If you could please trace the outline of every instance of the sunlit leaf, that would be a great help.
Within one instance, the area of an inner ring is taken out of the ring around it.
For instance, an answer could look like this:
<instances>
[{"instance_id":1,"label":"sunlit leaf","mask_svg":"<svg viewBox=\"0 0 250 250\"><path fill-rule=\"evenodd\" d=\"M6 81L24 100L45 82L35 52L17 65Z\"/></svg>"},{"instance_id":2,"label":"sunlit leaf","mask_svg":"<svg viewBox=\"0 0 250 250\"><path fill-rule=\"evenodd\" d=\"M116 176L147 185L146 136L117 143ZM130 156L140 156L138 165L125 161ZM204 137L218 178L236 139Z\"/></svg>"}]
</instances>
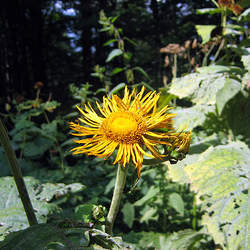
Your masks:
<instances>
[{"instance_id":1,"label":"sunlit leaf","mask_svg":"<svg viewBox=\"0 0 250 250\"><path fill-rule=\"evenodd\" d=\"M114 59L114 58L123 54L123 51L119 49L115 49L111 51L106 60L106 64L107 63Z\"/></svg>"},{"instance_id":2,"label":"sunlit leaf","mask_svg":"<svg viewBox=\"0 0 250 250\"><path fill-rule=\"evenodd\" d=\"M248 70L249 73L250 71L250 55L246 55L242 56L242 59L241 59L246 70Z\"/></svg>"},{"instance_id":3,"label":"sunlit leaf","mask_svg":"<svg viewBox=\"0 0 250 250\"><path fill-rule=\"evenodd\" d=\"M184 77L178 78L171 83L171 86L168 92L180 98L189 97L193 95L195 91L199 88L199 85L201 81L206 79L207 76L196 73L192 73L185 76Z\"/></svg>"},{"instance_id":4,"label":"sunlit leaf","mask_svg":"<svg viewBox=\"0 0 250 250\"><path fill-rule=\"evenodd\" d=\"M249 222L249 194L248 196L249 181L250 149L243 143L241 142L234 142L227 145L212 147L201 154L196 162L185 167L185 171L189 177L191 182L191 187L198 195L201 204L206 213L202 218L202 224L207 226L209 232L213 237L216 243L229 248L230 249L247 249L248 239L247 233Z\"/></svg>"},{"instance_id":5,"label":"sunlit leaf","mask_svg":"<svg viewBox=\"0 0 250 250\"><path fill-rule=\"evenodd\" d=\"M176 109L172 112L177 114L175 118L174 116L173 122L174 120L174 127L179 131L189 129L187 130L191 130L194 128L203 124L206 119L206 115L210 112L214 112L215 111L215 107L214 106L200 105L196 105L190 108Z\"/></svg>"},{"instance_id":6,"label":"sunlit leaf","mask_svg":"<svg viewBox=\"0 0 250 250\"><path fill-rule=\"evenodd\" d=\"M223 88L226 82L226 78L227 79L223 74L218 73L216 74L208 74L206 78L200 84L200 86L192 99L193 102L197 104L207 104L214 105L216 102L216 95L219 90Z\"/></svg>"},{"instance_id":7,"label":"sunlit leaf","mask_svg":"<svg viewBox=\"0 0 250 250\"><path fill-rule=\"evenodd\" d=\"M221 65L209 65L211 66L206 66L197 68L197 72L203 74L212 74L219 73L228 72L232 70L232 67Z\"/></svg>"},{"instance_id":8,"label":"sunlit leaf","mask_svg":"<svg viewBox=\"0 0 250 250\"><path fill-rule=\"evenodd\" d=\"M241 85L239 81L233 79L227 78L225 83L224 87L217 92L216 97L216 104L218 111L219 115L221 114L226 103L240 91L241 87Z\"/></svg>"},{"instance_id":9,"label":"sunlit leaf","mask_svg":"<svg viewBox=\"0 0 250 250\"><path fill-rule=\"evenodd\" d=\"M202 40L202 44L203 44L209 41L210 39L211 33L214 28L216 28L216 25L195 25L195 27L197 31L197 33L201 36Z\"/></svg>"},{"instance_id":10,"label":"sunlit leaf","mask_svg":"<svg viewBox=\"0 0 250 250\"><path fill-rule=\"evenodd\" d=\"M190 184L190 179L185 170L184 171L185 166L186 166L192 163L196 162L196 161L198 158L198 154L190 155L189 154L181 161L179 161L175 164L171 164L168 162L164 163L168 166L168 173L167 178L173 180L171 181L177 182L181 184Z\"/></svg>"}]
</instances>

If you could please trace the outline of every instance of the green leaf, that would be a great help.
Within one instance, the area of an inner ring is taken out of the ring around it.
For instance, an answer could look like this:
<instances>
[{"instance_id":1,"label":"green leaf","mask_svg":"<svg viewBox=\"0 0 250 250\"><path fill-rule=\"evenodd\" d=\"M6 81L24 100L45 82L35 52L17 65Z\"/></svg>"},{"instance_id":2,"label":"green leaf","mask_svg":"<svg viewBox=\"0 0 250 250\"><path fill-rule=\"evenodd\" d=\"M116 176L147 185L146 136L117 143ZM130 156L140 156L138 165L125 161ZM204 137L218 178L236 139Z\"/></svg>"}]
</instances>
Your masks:
<instances>
[{"instance_id":1,"label":"green leaf","mask_svg":"<svg viewBox=\"0 0 250 250\"><path fill-rule=\"evenodd\" d=\"M207 226L209 233L213 236L215 243L226 247L229 249L247 249L248 239L247 231L248 231L250 207L249 204L249 178L250 150L243 142L233 142L229 144L215 147L211 147L202 154L201 154L196 162L185 167L185 171L190 178L192 190L197 192L198 198L200 198L199 202L206 213L202 218L202 224Z\"/></svg>"},{"instance_id":2,"label":"green leaf","mask_svg":"<svg viewBox=\"0 0 250 250\"><path fill-rule=\"evenodd\" d=\"M168 162L164 163L168 166L168 179L170 179L175 182L177 182L181 184L190 184L190 179L185 170L184 171L185 166L186 166L192 163L196 162L196 161L198 158L198 154L193 154L195 155L188 155L181 161L179 161L175 164L171 164Z\"/></svg>"},{"instance_id":3,"label":"green leaf","mask_svg":"<svg viewBox=\"0 0 250 250\"><path fill-rule=\"evenodd\" d=\"M117 39L113 39L109 40L102 45L107 46L115 42L117 42Z\"/></svg>"},{"instance_id":4,"label":"green leaf","mask_svg":"<svg viewBox=\"0 0 250 250\"><path fill-rule=\"evenodd\" d=\"M4 176L11 175L11 172L7 158L4 152L3 151L3 150L0 146L0 176Z\"/></svg>"},{"instance_id":5,"label":"green leaf","mask_svg":"<svg viewBox=\"0 0 250 250\"><path fill-rule=\"evenodd\" d=\"M220 116L226 103L232 98L240 91L241 87L241 85L239 81L233 79L227 78L224 87L217 92L216 97L216 104L218 111L218 112Z\"/></svg>"},{"instance_id":6,"label":"green leaf","mask_svg":"<svg viewBox=\"0 0 250 250\"><path fill-rule=\"evenodd\" d=\"M201 82L199 87L194 95L194 96L192 99L193 102L197 104L208 104L212 105L216 104L216 95L219 90L223 88L226 82L226 78L227 79L225 75L220 73L215 73L217 74L208 74L206 79L205 79Z\"/></svg>"},{"instance_id":7,"label":"green leaf","mask_svg":"<svg viewBox=\"0 0 250 250\"><path fill-rule=\"evenodd\" d=\"M233 71L238 70L235 68L217 65L214 65L206 67L202 67L197 70L198 73L192 73L180 78L177 78L171 85L169 92L174 95L178 96L180 98L189 97L194 103L199 104L210 105L214 105L218 102L219 109L220 113L226 102L229 100L239 92L241 87L240 83L235 80L228 75ZM201 115L202 119L198 120L204 120L204 115ZM198 106L195 110L199 110Z\"/></svg>"},{"instance_id":8,"label":"green leaf","mask_svg":"<svg viewBox=\"0 0 250 250\"><path fill-rule=\"evenodd\" d=\"M8 232L15 231L28 227L28 222L14 181L12 177L2 177L0 180L0 195L1 199L0 206L0 224L4 230L0 236L0 238L5 236ZM74 188L74 184L69 185L61 184L52 184L50 183L42 184L37 180L31 177L25 177L24 180L37 218L39 223L43 223L47 221L47 216L54 211L59 209L56 205L50 202L52 198L58 195L58 197L66 194L71 192L72 185L74 191L82 189L83 185L77 183Z\"/></svg>"},{"instance_id":9,"label":"green leaf","mask_svg":"<svg viewBox=\"0 0 250 250\"><path fill-rule=\"evenodd\" d=\"M77 220L84 221L86 223L93 221L93 218L92 213L95 206L94 204L90 204L86 203L87 204L80 205L75 208L75 215Z\"/></svg>"},{"instance_id":10,"label":"green leaf","mask_svg":"<svg viewBox=\"0 0 250 250\"><path fill-rule=\"evenodd\" d=\"M149 200L154 197L159 193L159 188L157 187L151 186L148 191L146 195L139 200L134 203L134 206L141 206Z\"/></svg>"},{"instance_id":11,"label":"green leaf","mask_svg":"<svg viewBox=\"0 0 250 250\"><path fill-rule=\"evenodd\" d=\"M49 201L56 195L57 199L62 196L64 196L69 193L76 193L81 191L85 189L85 186L80 183L75 183L67 185L63 183L44 183L46 184L42 184L40 188L40 192L37 196L40 200L44 200Z\"/></svg>"},{"instance_id":12,"label":"green leaf","mask_svg":"<svg viewBox=\"0 0 250 250\"><path fill-rule=\"evenodd\" d=\"M0 243L0 247L2 250L19 249L31 250L44 249L62 249L60 250L77 249L124 249L125 245L122 241L120 237L113 237L99 230L92 227L88 224L78 223L74 221L66 220L56 224L41 224L33 226L21 231L9 234L6 239Z\"/></svg>"},{"instance_id":13,"label":"green leaf","mask_svg":"<svg viewBox=\"0 0 250 250\"><path fill-rule=\"evenodd\" d=\"M64 250L71 249L79 249L79 247L87 247L89 244L89 237L85 232L89 230L88 228L65 229L57 227L58 226L47 224L40 224L28 228L24 230L9 234L4 241L0 243L0 247L2 250L19 249L27 249L31 250L44 249L60 249Z\"/></svg>"},{"instance_id":14,"label":"green leaf","mask_svg":"<svg viewBox=\"0 0 250 250\"><path fill-rule=\"evenodd\" d=\"M250 19L250 8L249 8L245 10L244 10L239 17L239 21L240 20L248 21L249 23Z\"/></svg>"},{"instance_id":15,"label":"green leaf","mask_svg":"<svg viewBox=\"0 0 250 250\"><path fill-rule=\"evenodd\" d=\"M117 67L111 72L111 76L115 75L125 70L125 68L121 68Z\"/></svg>"},{"instance_id":16,"label":"green leaf","mask_svg":"<svg viewBox=\"0 0 250 250\"><path fill-rule=\"evenodd\" d=\"M200 74L196 73L192 73L177 79L171 83L171 88L170 86L169 93L170 93L181 98L187 97L193 95L195 91L199 88L199 83L203 80L205 80L207 76Z\"/></svg>"},{"instance_id":17,"label":"green leaf","mask_svg":"<svg viewBox=\"0 0 250 250\"><path fill-rule=\"evenodd\" d=\"M109 92L109 96L113 96L111 95L115 94L120 91L120 90L125 88L126 84L125 83L121 83L119 84L115 87Z\"/></svg>"},{"instance_id":18,"label":"green leaf","mask_svg":"<svg viewBox=\"0 0 250 250\"><path fill-rule=\"evenodd\" d=\"M177 193L174 193L170 194L169 198L168 205L173 208L182 216L184 216L184 203L182 197Z\"/></svg>"},{"instance_id":19,"label":"green leaf","mask_svg":"<svg viewBox=\"0 0 250 250\"><path fill-rule=\"evenodd\" d=\"M123 216L123 220L127 225L130 228L132 228L134 219L135 217L135 212L134 205L128 202L126 202L122 209Z\"/></svg>"},{"instance_id":20,"label":"green leaf","mask_svg":"<svg viewBox=\"0 0 250 250\"><path fill-rule=\"evenodd\" d=\"M143 232L145 231L138 232L134 232L132 229L128 234L124 235L124 237L127 243L128 242L135 244L133 245L135 246L130 249L159 249L160 247L159 242L159 238L162 236L166 235L166 234L154 232ZM168 250L167 248L166 250Z\"/></svg>"},{"instance_id":21,"label":"green leaf","mask_svg":"<svg viewBox=\"0 0 250 250\"><path fill-rule=\"evenodd\" d=\"M186 230L175 232L169 236L168 237L164 236L160 236L160 250L171 249L181 250L194 249L199 249L197 248L193 248L194 244L195 244L204 238L204 234L201 232L194 231L189 229L186 229Z\"/></svg>"},{"instance_id":22,"label":"green leaf","mask_svg":"<svg viewBox=\"0 0 250 250\"><path fill-rule=\"evenodd\" d=\"M216 28L216 25L195 25L195 27L197 31L197 33L201 36L202 40L202 44L203 44L209 41L211 36L211 33L214 28Z\"/></svg>"},{"instance_id":23,"label":"green leaf","mask_svg":"<svg viewBox=\"0 0 250 250\"><path fill-rule=\"evenodd\" d=\"M114 59L114 58L123 54L123 51L119 49L115 49L111 51L106 60L106 64L107 63Z\"/></svg>"},{"instance_id":24,"label":"green leaf","mask_svg":"<svg viewBox=\"0 0 250 250\"><path fill-rule=\"evenodd\" d=\"M247 71L244 75L242 79L242 81L243 85L248 86L250 82L250 55L246 55L248 56L242 56L241 61L242 61L244 66Z\"/></svg>"},{"instance_id":25,"label":"green leaf","mask_svg":"<svg viewBox=\"0 0 250 250\"><path fill-rule=\"evenodd\" d=\"M39 156L39 157L52 146L54 142L51 140L43 137L37 136L31 141L26 142L23 147L23 150L24 156L29 157L34 157Z\"/></svg>"},{"instance_id":26,"label":"green leaf","mask_svg":"<svg viewBox=\"0 0 250 250\"><path fill-rule=\"evenodd\" d=\"M133 68L133 70L135 70L139 72L146 78L149 80L150 80L150 78L148 74L140 67L136 66L138 67Z\"/></svg>"},{"instance_id":27,"label":"green leaf","mask_svg":"<svg viewBox=\"0 0 250 250\"><path fill-rule=\"evenodd\" d=\"M222 10L219 8L204 8L202 9L198 9L196 10L196 14L200 15L207 14L211 15L219 13L221 13Z\"/></svg>"},{"instance_id":28,"label":"green leaf","mask_svg":"<svg viewBox=\"0 0 250 250\"><path fill-rule=\"evenodd\" d=\"M243 57L242 55L241 61L242 61L245 68L249 73L250 71L250 55L244 55Z\"/></svg>"},{"instance_id":29,"label":"green leaf","mask_svg":"<svg viewBox=\"0 0 250 250\"><path fill-rule=\"evenodd\" d=\"M142 217L140 219L140 223L146 222L147 223L149 222L147 221L154 219L154 217L157 213L157 209L154 207L148 207L148 209L146 209L146 212L144 212Z\"/></svg>"},{"instance_id":30,"label":"green leaf","mask_svg":"<svg viewBox=\"0 0 250 250\"><path fill-rule=\"evenodd\" d=\"M115 180L117 179L113 178L112 178L108 184L106 185L105 189L104 194L107 194L114 188L115 184Z\"/></svg>"},{"instance_id":31,"label":"green leaf","mask_svg":"<svg viewBox=\"0 0 250 250\"><path fill-rule=\"evenodd\" d=\"M207 114L215 111L215 107L214 106L200 105L196 105L190 108L176 109L171 112L178 114L174 117L173 122L174 120L174 126L178 131L187 130L185 129L191 130L196 127L201 125L205 122Z\"/></svg>"},{"instance_id":32,"label":"green leaf","mask_svg":"<svg viewBox=\"0 0 250 250\"><path fill-rule=\"evenodd\" d=\"M197 70L198 73L205 74L212 74L219 73L228 72L232 70L232 67L221 65L213 65L209 66L199 67Z\"/></svg>"},{"instance_id":33,"label":"green leaf","mask_svg":"<svg viewBox=\"0 0 250 250\"><path fill-rule=\"evenodd\" d=\"M168 92L181 98L188 97L193 99L193 101L198 104L215 104L216 94L219 89L223 88L225 81L226 77L229 77L229 74L233 69L229 67L218 65L214 65L210 66L197 68L197 73L192 73L185 76L177 79L171 83L170 91Z\"/></svg>"}]
</instances>

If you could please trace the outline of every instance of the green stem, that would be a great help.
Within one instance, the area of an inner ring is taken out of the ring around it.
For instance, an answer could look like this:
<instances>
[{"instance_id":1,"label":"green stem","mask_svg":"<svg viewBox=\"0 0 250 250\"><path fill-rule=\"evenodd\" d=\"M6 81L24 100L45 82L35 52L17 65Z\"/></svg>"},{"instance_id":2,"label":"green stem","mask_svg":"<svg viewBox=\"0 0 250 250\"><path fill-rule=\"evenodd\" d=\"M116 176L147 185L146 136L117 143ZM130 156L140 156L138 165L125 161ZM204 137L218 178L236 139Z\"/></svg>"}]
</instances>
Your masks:
<instances>
[{"instance_id":1,"label":"green stem","mask_svg":"<svg viewBox=\"0 0 250 250\"><path fill-rule=\"evenodd\" d=\"M172 68L172 74L173 76L172 81L174 81L176 79L177 75L177 54L174 54L174 64Z\"/></svg>"},{"instance_id":2,"label":"green stem","mask_svg":"<svg viewBox=\"0 0 250 250\"><path fill-rule=\"evenodd\" d=\"M216 60L219 55L225 44L225 39L222 39L222 40L218 49L216 52L216 53L213 59L210 63L211 66Z\"/></svg>"},{"instance_id":3,"label":"green stem","mask_svg":"<svg viewBox=\"0 0 250 250\"><path fill-rule=\"evenodd\" d=\"M30 226L33 225L38 224L28 193L22 175L21 170L18 164L15 153L11 146L6 130L1 120L0 121L0 141L2 145L6 155L13 175L23 206Z\"/></svg>"},{"instance_id":4,"label":"green stem","mask_svg":"<svg viewBox=\"0 0 250 250\"><path fill-rule=\"evenodd\" d=\"M110 235L112 234L112 231L113 227L118 211L119 211L119 207L122 195L126 180L127 171L127 167L124 167L120 165L118 167L117 173L115 186L111 203L106 222L105 232Z\"/></svg>"},{"instance_id":5,"label":"green stem","mask_svg":"<svg viewBox=\"0 0 250 250\"><path fill-rule=\"evenodd\" d=\"M215 44L213 44L209 50L205 55L203 59L202 64L203 68L205 66L207 66L207 61L208 57L214 48L215 46Z\"/></svg>"},{"instance_id":6,"label":"green stem","mask_svg":"<svg viewBox=\"0 0 250 250\"><path fill-rule=\"evenodd\" d=\"M226 20L227 16L226 9L225 7L222 11L221 18L222 33L222 36L225 36L226 34Z\"/></svg>"},{"instance_id":7,"label":"green stem","mask_svg":"<svg viewBox=\"0 0 250 250\"><path fill-rule=\"evenodd\" d=\"M193 209L192 213L193 215L192 222L192 226L193 230L196 230L197 220L196 216L197 218L197 211L196 202L196 198L194 195L193 204Z\"/></svg>"}]
</instances>

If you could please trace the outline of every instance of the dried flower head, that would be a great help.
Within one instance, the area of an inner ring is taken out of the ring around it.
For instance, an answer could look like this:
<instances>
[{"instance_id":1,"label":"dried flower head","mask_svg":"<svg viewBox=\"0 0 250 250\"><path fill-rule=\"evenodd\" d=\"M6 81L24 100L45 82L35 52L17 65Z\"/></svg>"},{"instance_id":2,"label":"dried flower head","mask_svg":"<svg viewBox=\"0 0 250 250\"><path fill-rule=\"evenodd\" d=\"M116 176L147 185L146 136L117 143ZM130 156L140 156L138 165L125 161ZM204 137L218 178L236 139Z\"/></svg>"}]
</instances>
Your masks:
<instances>
[{"instance_id":1,"label":"dried flower head","mask_svg":"<svg viewBox=\"0 0 250 250\"><path fill-rule=\"evenodd\" d=\"M178 44L168 44L167 46L160 49L160 52L163 53L178 54L182 53L182 52L186 49Z\"/></svg>"},{"instance_id":2,"label":"dried flower head","mask_svg":"<svg viewBox=\"0 0 250 250\"><path fill-rule=\"evenodd\" d=\"M34 84L34 89L41 89L43 86L44 85L43 82L39 81Z\"/></svg>"},{"instance_id":3,"label":"dried flower head","mask_svg":"<svg viewBox=\"0 0 250 250\"><path fill-rule=\"evenodd\" d=\"M185 41L184 47L186 48L184 49L189 49L190 48L191 40L186 40L188 41Z\"/></svg>"},{"instance_id":4,"label":"dried flower head","mask_svg":"<svg viewBox=\"0 0 250 250\"><path fill-rule=\"evenodd\" d=\"M218 0L218 5L221 7L229 7L230 6L232 1L230 0Z\"/></svg>"},{"instance_id":5,"label":"dried flower head","mask_svg":"<svg viewBox=\"0 0 250 250\"><path fill-rule=\"evenodd\" d=\"M240 15L243 10L243 8L238 4L232 4L230 7L230 8L233 12L235 15Z\"/></svg>"},{"instance_id":6,"label":"dried flower head","mask_svg":"<svg viewBox=\"0 0 250 250\"><path fill-rule=\"evenodd\" d=\"M168 156L174 150L182 152L187 152L191 138L189 133L179 133L174 130L172 124L172 118L176 115L169 112L170 107L167 106L157 111L157 103L161 94L151 91L144 95L145 89L143 86L140 92L136 94L135 89L130 94L126 86L124 93L124 97L122 99L116 95L109 97L103 97L103 102L102 107L96 102L98 110L96 112L90 104L84 106L84 110L78 108L82 115L78 123L70 122L70 128L78 133L71 133L81 138L74 141L81 145L73 149L73 154L79 154L84 153L88 155L93 155L102 158L108 158L117 148L117 154L113 164L119 163L125 166L132 160L137 169L138 178L139 178L143 161L143 156L145 155L152 158L161 159ZM161 154L157 145L165 145L168 149L167 153ZM147 150L151 153L146 152Z\"/></svg>"}]
</instances>

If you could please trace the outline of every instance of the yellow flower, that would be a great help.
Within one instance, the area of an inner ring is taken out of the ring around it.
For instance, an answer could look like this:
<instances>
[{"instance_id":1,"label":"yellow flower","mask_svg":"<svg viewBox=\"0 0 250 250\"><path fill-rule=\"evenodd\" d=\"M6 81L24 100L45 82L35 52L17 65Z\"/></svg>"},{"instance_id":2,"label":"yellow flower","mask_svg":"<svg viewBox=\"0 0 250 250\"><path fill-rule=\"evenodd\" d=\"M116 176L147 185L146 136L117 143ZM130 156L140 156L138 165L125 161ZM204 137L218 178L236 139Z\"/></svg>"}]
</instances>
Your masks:
<instances>
[{"instance_id":1,"label":"yellow flower","mask_svg":"<svg viewBox=\"0 0 250 250\"><path fill-rule=\"evenodd\" d=\"M190 136L185 136L185 133L176 133L172 126L172 118L176 115L169 112L170 107L167 106L158 111L157 103L161 94L151 91L144 95L145 89L143 86L140 92L136 94L135 89L130 94L126 86L122 100L116 94L111 97L103 97L103 102L102 107L96 102L98 108L96 112L90 104L86 105L83 110L77 106L82 115L78 123L70 122L70 128L79 133L71 133L74 135L82 138L74 141L81 145L72 149L74 155L84 153L88 155L93 155L102 158L108 158L117 148L117 154L113 164L119 163L125 166L132 160L137 169L138 179L140 175L144 155L153 158L161 159L169 154L163 154L159 152L157 145L165 145L172 150L176 149L180 149L188 150L190 140Z\"/></svg>"}]
</instances>

